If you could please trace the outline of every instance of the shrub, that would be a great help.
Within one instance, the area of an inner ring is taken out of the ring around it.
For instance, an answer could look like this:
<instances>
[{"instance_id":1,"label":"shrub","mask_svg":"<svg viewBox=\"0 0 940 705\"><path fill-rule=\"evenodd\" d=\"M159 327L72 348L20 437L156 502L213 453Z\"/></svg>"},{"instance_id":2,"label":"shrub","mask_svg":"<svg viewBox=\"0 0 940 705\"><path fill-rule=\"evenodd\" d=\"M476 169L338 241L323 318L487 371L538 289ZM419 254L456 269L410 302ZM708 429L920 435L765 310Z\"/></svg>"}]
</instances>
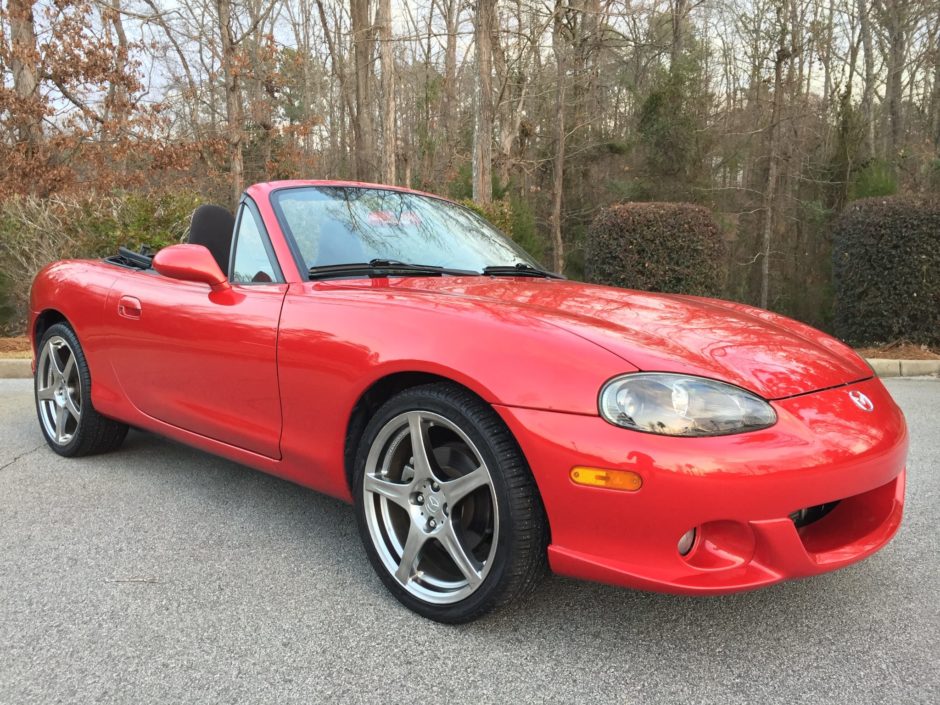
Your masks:
<instances>
[{"instance_id":1,"label":"shrub","mask_svg":"<svg viewBox=\"0 0 940 705\"><path fill-rule=\"evenodd\" d=\"M940 202L910 197L868 198L849 204L837 222L833 235L833 271L835 295L834 327L837 335L853 344L883 344L902 339L914 343L940 346Z\"/></svg>"},{"instance_id":2,"label":"shrub","mask_svg":"<svg viewBox=\"0 0 940 705\"><path fill-rule=\"evenodd\" d=\"M512 199L495 200L487 205L477 203L469 199L464 199L459 203L476 213L513 240L537 260L541 260L544 253L543 244L536 233L534 216L530 208L524 201Z\"/></svg>"},{"instance_id":3,"label":"shrub","mask_svg":"<svg viewBox=\"0 0 940 705\"><path fill-rule=\"evenodd\" d=\"M927 185L929 189L940 192L940 158L935 158L927 165L926 169Z\"/></svg>"},{"instance_id":4,"label":"shrub","mask_svg":"<svg viewBox=\"0 0 940 705\"><path fill-rule=\"evenodd\" d=\"M19 325L20 321L17 318L17 314L11 302L9 293L11 289L10 283L5 276L0 275L0 336L8 331L13 332L19 332L23 327Z\"/></svg>"},{"instance_id":5,"label":"shrub","mask_svg":"<svg viewBox=\"0 0 940 705\"><path fill-rule=\"evenodd\" d=\"M647 96L640 107L638 119L638 131L641 144L645 147L647 168L652 176L668 176L657 185L668 186L677 179L694 179L701 169L705 148L704 111L702 107L704 84L698 67L691 64L668 74Z\"/></svg>"},{"instance_id":6,"label":"shrub","mask_svg":"<svg viewBox=\"0 0 940 705\"><path fill-rule=\"evenodd\" d=\"M678 201L692 197L694 185L708 180L706 160L710 147L711 131L707 128L708 116L712 109L713 98L699 62L688 56L672 64L670 71L654 80L652 89L639 106L637 117L636 148L643 159L645 179L636 185L639 190L647 190L653 197L634 200L651 200Z\"/></svg>"},{"instance_id":7,"label":"shrub","mask_svg":"<svg viewBox=\"0 0 940 705\"><path fill-rule=\"evenodd\" d=\"M54 197L45 199L33 197L11 197L0 203L0 309L7 310L2 332L21 332L25 326L30 284L37 271L51 261L66 258L96 258L115 253L120 244L135 248L145 244L158 248L180 240L186 231L191 213L201 200L195 194L186 192L158 194L123 193L81 198Z\"/></svg>"},{"instance_id":8,"label":"shrub","mask_svg":"<svg viewBox=\"0 0 940 705\"><path fill-rule=\"evenodd\" d=\"M624 203L604 209L592 223L586 236L585 273L588 281L616 286L653 291L699 295L717 295L722 291L723 255L724 250L721 232L710 212L704 207L681 203Z\"/></svg>"},{"instance_id":9,"label":"shrub","mask_svg":"<svg viewBox=\"0 0 940 705\"><path fill-rule=\"evenodd\" d=\"M881 197L895 195L898 190L897 179L891 166L883 161L873 160L863 167L855 174L850 186L849 199L854 200L872 197Z\"/></svg>"},{"instance_id":10,"label":"shrub","mask_svg":"<svg viewBox=\"0 0 940 705\"><path fill-rule=\"evenodd\" d=\"M510 203L507 201L497 200L493 201L489 204L478 203L470 199L464 199L458 202L474 212L494 226L506 235L511 237L512 223L512 212Z\"/></svg>"}]
</instances>

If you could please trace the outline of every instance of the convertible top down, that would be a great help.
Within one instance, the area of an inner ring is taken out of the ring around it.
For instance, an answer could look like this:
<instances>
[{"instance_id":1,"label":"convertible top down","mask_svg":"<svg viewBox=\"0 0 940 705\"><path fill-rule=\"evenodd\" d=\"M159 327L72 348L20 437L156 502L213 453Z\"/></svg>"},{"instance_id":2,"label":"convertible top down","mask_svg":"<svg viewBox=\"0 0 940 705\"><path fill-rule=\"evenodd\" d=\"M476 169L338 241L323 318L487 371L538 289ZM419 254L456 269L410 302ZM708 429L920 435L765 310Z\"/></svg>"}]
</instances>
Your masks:
<instances>
[{"instance_id":1,"label":"convertible top down","mask_svg":"<svg viewBox=\"0 0 940 705\"><path fill-rule=\"evenodd\" d=\"M38 273L30 297L37 411L42 432L53 451L69 457L116 449L130 426L149 430L354 503L365 549L378 575L398 600L428 618L450 622L468 621L529 591L547 567L566 575L637 588L697 594L737 591L844 567L884 547L901 523L908 433L901 412L865 362L848 347L819 331L767 311L724 301L623 290L568 281L549 272L469 210L438 197L388 186L329 181L258 183L247 190L234 217L222 207L202 206L193 216L188 242L150 254L126 252L102 261L60 261Z\"/></svg>"}]
</instances>

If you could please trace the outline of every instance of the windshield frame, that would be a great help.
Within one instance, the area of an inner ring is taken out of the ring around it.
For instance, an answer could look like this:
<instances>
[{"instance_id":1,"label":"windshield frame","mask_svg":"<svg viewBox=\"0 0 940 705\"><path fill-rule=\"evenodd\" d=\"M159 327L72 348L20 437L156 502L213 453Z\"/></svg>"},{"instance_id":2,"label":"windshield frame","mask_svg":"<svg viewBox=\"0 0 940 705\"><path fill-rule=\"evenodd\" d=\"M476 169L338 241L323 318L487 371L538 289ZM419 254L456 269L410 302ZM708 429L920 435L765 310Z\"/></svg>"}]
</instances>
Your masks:
<instances>
[{"instance_id":1,"label":"windshield frame","mask_svg":"<svg viewBox=\"0 0 940 705\"><path fill-rule=\"evenodd\" d=\"M349 183L333 183L326 182L314 184L301 184L278 187L269 192L268 199L282 234L286 242L303 281L315 281L316 277L311 277L310 269L307 265L302 251L294 235L279 201L278 194L284 191L299 190L312 190L316 191L326 188L332 189L382 191L402 194L431 201L437 201L465 212L497 233L523 255L520 259L540 269L540 265L536 259L517 243L471 208L445 197L395 186ZM349 275L349 278L369 278L369 275ZM429 264L422 262L418 262L413 264Z\"/></svg>"}]
</instances>

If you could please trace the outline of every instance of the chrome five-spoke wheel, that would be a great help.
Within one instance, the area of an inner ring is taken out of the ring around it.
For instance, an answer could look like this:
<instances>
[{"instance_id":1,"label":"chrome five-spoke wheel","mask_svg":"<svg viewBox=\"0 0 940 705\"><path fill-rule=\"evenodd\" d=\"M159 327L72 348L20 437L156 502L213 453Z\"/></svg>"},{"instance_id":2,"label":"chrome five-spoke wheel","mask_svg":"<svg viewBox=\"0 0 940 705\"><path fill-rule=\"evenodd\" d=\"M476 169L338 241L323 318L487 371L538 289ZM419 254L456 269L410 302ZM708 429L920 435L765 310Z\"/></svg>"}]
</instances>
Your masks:
<instances>
[{"instance_id":1,"label":"chrome five-spoke wheel","mask_svg":"<svg viewBox=\"0 0 940 705\"><path fill-rule=\"evenodd\" d=\"M82 413L81 381L74 351L62 336L52 336L46 342L41 351L37 367L37 388L36 393L40 416L48 438L58 445L65 446L71 442L80 424Z\"/></svg>"},{"instance_id":2,"label":"chrome five-spoke wheel","mask_svg":"<svg viewBox=\"0 0 940 705\"><path fill-rule=\"evenodd\" d=\"M403 588L425 602L447 604L463 600L482 583L491 567L499 533L497 500L489 470L479 450L463 431L445 417L429 411L416 410L400 414L384 425L372 445L367 459L363 487L366 518L373 542L385 566Z\"/></svg>"},{"instance_id":3,"label":"chrome five-spoke wheel","mask_svg":"<svg viewBox=\"0 0 940 705\"><path fill-rule=\"evenodd\" d=\"M353 436L357 451L353 471L354 489L358 527L369 558L381 581L400 602L421 615L441 622L458 623L474 620L497 606L512 602L531 589L545 572L548 531L544 509L528 464L511 433L492 406L462 386L441 381L405 389L372 410L360 437Z\"/></svg>"},{"instance_id":4,"label":"chrome five-spoke wheel","mask_svg":"<svg viewBox=\"0 0 940 705\"><path fill-rule=\"evenodd\" d=\"M64 322L57 322L47 328L39 339L37 347L39 352L34 382L36 409L42 433L50 447L59 455L73 457L110 451L120 446L128 431L127 425L100 415L91 402L91 375L79 340L71 326Z\"/></svg>"}]
</instances>

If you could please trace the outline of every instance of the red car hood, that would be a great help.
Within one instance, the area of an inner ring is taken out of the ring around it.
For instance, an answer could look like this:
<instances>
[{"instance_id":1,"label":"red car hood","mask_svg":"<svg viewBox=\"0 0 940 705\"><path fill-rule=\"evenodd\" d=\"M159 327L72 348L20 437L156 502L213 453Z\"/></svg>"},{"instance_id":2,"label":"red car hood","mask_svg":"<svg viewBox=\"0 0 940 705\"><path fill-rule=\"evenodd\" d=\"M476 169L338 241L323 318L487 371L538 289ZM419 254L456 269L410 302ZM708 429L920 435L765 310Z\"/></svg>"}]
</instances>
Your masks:
<instances>
[{"instance_id":1,"label":"red car hood","mask_svg":"<svg viewBox=\"0 0 940 705\"><path fill-rule=\"evenodd\" d=\"M806 325L766 311L731 302L676 295L657 294L557 280L482 277L462 278L441 277L391 280L390 285L397 290L412 289L475 300L480 306L514 306L601 346L641 370L692 374L726 381L748 389L768 399L778 399L846 384L873 376L865 362L848 346Z\"/></svg>"}]
</instances>

